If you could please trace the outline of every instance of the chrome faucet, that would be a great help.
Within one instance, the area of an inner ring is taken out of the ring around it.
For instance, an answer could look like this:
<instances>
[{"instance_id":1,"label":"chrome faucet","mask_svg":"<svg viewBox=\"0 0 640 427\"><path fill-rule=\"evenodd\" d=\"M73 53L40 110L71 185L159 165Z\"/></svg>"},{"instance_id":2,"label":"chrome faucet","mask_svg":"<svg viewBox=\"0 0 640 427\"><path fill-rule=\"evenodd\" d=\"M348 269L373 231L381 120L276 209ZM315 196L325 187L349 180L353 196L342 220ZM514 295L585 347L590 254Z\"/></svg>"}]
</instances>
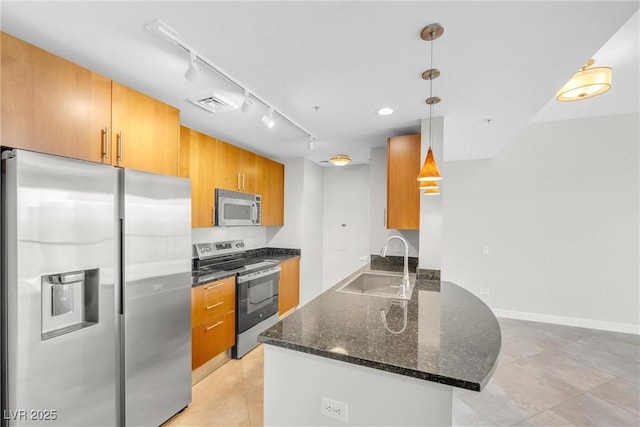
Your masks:
<instances>
[{"instance_id":1,"label":"chrome faucet","mask_svg":"<svg viewBox=\"0 0 640 427\"><path fill-rule=\"evenodd\" d=\"M410 288L409 276L408 267L408 256L409 250L407 241L403 237L395 235L397 236L390 236L387 240L385 244L380 253L380 257L386 257L387 248L390 240L394 239L398 239L403 242L405 247L404 264L403 278L402 282L401 293L402 297L405 297Z\"/></svg>"}]
</instances>

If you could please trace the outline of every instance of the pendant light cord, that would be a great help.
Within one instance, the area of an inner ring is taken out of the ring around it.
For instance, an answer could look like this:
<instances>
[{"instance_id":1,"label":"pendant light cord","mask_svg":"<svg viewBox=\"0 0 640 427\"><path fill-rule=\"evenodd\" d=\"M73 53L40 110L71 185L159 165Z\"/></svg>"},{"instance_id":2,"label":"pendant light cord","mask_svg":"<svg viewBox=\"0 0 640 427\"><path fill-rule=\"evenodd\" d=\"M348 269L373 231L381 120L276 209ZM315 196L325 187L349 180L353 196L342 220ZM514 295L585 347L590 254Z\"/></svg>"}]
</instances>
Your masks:
<instances>
[{"instance_id":1,"label":"pendant light cord","mask_svg":"<svg viewBox=\"0 0 640 427\"><path fill-rule=\"evenodd\" d=\"M433 107L433 103L429 103L429 108L429 148L432 149L432 123ZM432 31L431 36L430 62L430 69L433 70L433 42L435 34L435 31ZM433 73L429 81L430 87L429 98L433 97L432 89L433 81Z\"/></svg>"}]
</instances>

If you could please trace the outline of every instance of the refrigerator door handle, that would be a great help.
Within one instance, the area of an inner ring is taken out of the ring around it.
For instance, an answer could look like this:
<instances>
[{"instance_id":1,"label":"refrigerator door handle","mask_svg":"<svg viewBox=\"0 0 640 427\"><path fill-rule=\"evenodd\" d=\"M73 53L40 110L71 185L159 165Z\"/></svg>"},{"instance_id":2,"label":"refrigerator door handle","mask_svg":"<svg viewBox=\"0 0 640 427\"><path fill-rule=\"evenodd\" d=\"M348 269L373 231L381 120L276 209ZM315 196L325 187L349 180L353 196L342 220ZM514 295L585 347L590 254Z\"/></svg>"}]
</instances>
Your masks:
<instances>
[{"instance_id":1,"label":"refrigerator door handle","mask_svg":"<svg viewBox=\"0 0 640 427\"><path fill-rule=\"evenodd\" d=\"M84 281L85 277L85 271L80 271L78 272L73 272L51 275L49 275L48 278L49 283L54 284L69 284Z\"/></svg>"}]
</instances>

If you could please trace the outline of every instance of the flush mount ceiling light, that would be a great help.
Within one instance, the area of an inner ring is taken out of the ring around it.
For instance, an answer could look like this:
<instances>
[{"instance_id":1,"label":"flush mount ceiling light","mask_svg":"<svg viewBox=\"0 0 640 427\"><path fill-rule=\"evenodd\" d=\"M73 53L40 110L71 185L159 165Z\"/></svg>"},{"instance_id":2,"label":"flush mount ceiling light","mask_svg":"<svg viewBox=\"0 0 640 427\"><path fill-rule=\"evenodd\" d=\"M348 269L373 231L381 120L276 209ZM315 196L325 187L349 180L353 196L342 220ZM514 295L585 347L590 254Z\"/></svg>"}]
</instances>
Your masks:
<instances>
[{"instance_id":1,"label":"flush mount ceiling light","mask_svg":"<svg viewBox=\"0 0 640 427\"><path fill-rule=\"evenodd\" d=\"M609 67L598 67L588 68L596 62L590 58L581 68L558 92L556 97L558 101L564 102L580 100L590 98L601 94L607 91L611 88L612 76L612 69Z\"/></svg>"},{"instance_id":2,"label":"flush mount ceiling light","mask_svg":"<svg viewBox=\"0 0 640 427\"><path fill-rule=\"evenodd\" d=\"M343 166L348 164L351 163L351 159L348 155L344 154L338 154L336 155L335 155L329 159L329 162L337 166Z\"/></svg>"},{"instance_id":3,"label":"flush mount ceiling light","mask_svg":"<svg viewBox=\"0 0 640 427\"><path fill-rule=\"evenodd\" d=\"M389 107L382 107L384 108L380 108L377 112L378 115L383 116L391 115L393 113L393 109Z\"/></svg>"},{"instance_id":4,"label":"flush mount ceiling light","mask_svg":"<svg viewBox=\"0 0 640 427\"><path fill-rule=\"evenodd\" d=\"M265 123L267 127L272 128L273 128L275 123L272 116L273 116L273 109L271 109L269 110L269 114L267 117L266 113L262 118L263 123Z\"/></svg>"},{"instance_id":5,"label":"flush mount ceiling light","mask_svg":"<svg viewBox=\"0 0 640 427\"><path fill-rule=\"evenodd\" d=\"M190 78L186 75L193 75L195 78L198 74L194 68L198 67L202 70L201 65L214 72L228 82L250 97L251 98L244 97L248 106L243 105L242 111L246 111L254 101L258 102L270 110L270 119L273 120L273 113L277 114L283 120L308 137L313 137L311 133L294 121L282 112L276 109L269 103L254 92L248 90L246 86L235 79L214 64L208 59L189 46L189 45L179 38L178 33L162 21L158 19L144 26L144 28L148 31L177 47L190 55L190 65L184 77ZM267 123L263 117L263 122Z\"/></svg>"},{"instance_id":6,"label":"flush mount ceiling light","mask_svg":"<svg viewBox=\"0 0 640 427\"><path fill-rule=\"evenodd\" d=\"M429 106L429 147L427 155L417 179L421 183L421 189L425 182L437 181L442 179L433 154L432 145L432 126L433 106L441 101L440 97L433 96L433 80L440 76L440 71L433 68L433 41L441 36L445 29L439 24L435 23L427 26L421 31L421 39L431 42L431 68L422 73L423 79L428 80L430 96L425 101ZM440 194L438 189L429 188L425 190L425 194Z\"/></svg>"}]
</instances>

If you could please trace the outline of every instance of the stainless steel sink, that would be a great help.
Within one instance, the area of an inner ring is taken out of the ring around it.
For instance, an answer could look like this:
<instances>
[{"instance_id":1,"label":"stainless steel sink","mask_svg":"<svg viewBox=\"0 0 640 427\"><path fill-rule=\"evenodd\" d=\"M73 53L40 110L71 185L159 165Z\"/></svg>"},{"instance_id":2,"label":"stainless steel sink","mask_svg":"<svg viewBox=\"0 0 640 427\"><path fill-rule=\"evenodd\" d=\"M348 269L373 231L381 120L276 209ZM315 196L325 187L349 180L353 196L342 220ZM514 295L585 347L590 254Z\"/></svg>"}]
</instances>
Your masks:
<instances>
[{"instance_id":1,"label":"stainless steel sink","mask_svg":"<svg viewBox=\"0 0 640 427\"><path fill-rule=\"evenodd\" d=\"M403 275L385 272L375 272L367 271L361 273L335 291L339 292L397 299L410 300L415 282L415 274L409 274L410 286L403 297L401 290Z\"/></svg>"}]
</instances>

